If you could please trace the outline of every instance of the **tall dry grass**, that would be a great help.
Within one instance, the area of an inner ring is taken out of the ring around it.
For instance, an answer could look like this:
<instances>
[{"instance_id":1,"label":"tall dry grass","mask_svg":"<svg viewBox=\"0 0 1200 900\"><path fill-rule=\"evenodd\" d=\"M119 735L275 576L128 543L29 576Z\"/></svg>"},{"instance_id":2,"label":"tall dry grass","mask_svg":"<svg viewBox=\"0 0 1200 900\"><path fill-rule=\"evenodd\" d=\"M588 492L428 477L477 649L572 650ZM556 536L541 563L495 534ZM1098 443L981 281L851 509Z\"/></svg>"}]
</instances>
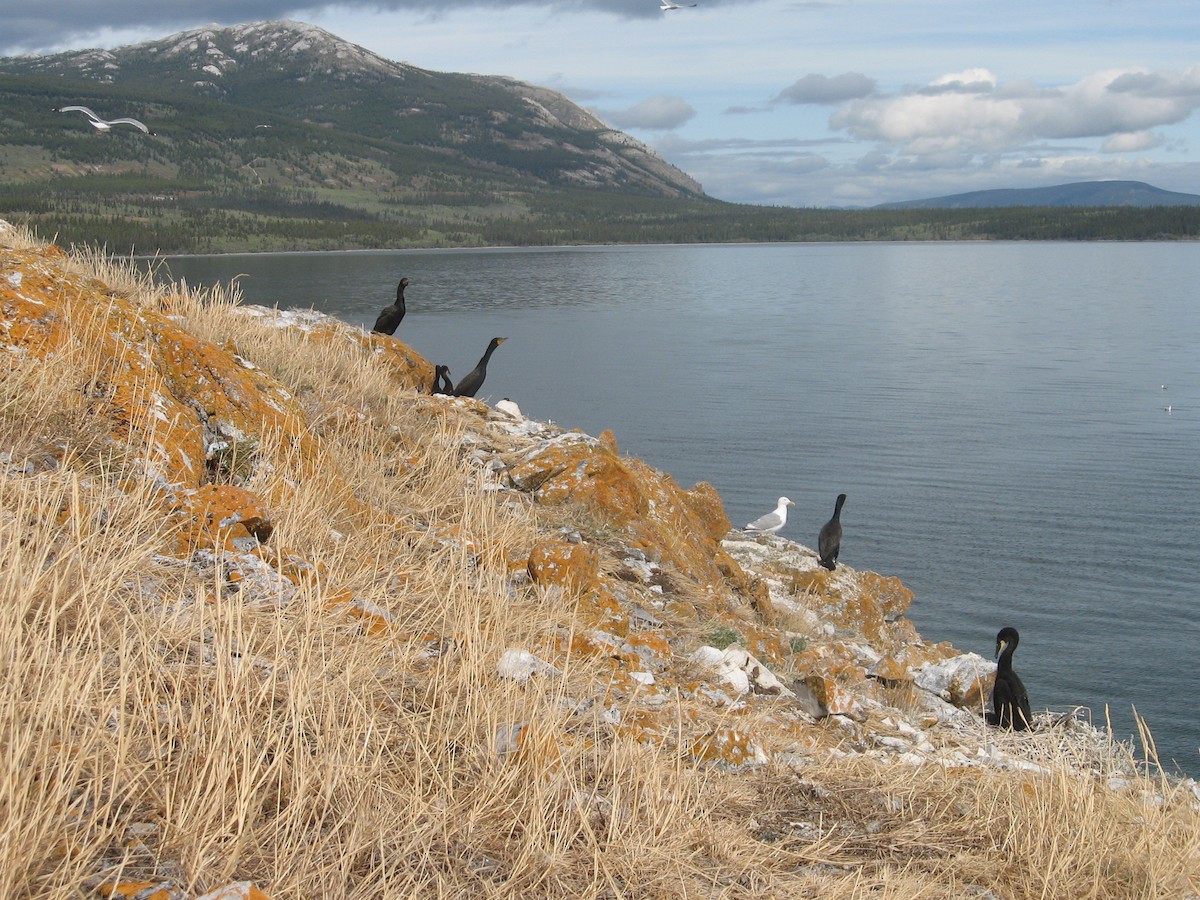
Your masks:
<instances>
[{"instance_id":1,"label":"tall dry grass","mask_svg":"<svg viewBox=\"0 0 1200 900\"><path fill-rule=\"evenodd\" d=\"M270 494L275 480L288 482L293 501L278 513L272 544L293 549L323 568L286 602L232 588L224 570L169 557L157 500L119 477L100 427L73 397L103 363L84 352L67 353L0 378L0 438L12 456L0 468L0 742L6 765L0 788L0 892L13 897L77 896L105 878L169 879L195 893L237 878L252 879L272 897L823 898L878 897L1185 897L1200 885L1200 814L1190 789L1149 773L1114 791L1105 772L1090 774L1072 749L1042 738L1037 770L887 766L871 760L815 757L803 768L733 772L696 763L678 741L644 745L615 735L602 701L605 676L596 662L574 661L562 677L519 684L496 678L496 661L507 646L533 647L551 628L576 628L572 597L514 586L508 571L546 526L530 506L478 490L460 438L469 424L447 404L396 391L369 358L249 321L235 312L236 297L173 291L145 298L186 320L189 329L228 341L306 400L315 434L347 483L299 479L288 441L264 435L248 485ZM398 627L387 635L370 636L326 601L335 586L391 613ZM26 467L23 458L63 444L82 449ZM371 512L345 513L348 492Z\"/></svg>"}]
</instances>

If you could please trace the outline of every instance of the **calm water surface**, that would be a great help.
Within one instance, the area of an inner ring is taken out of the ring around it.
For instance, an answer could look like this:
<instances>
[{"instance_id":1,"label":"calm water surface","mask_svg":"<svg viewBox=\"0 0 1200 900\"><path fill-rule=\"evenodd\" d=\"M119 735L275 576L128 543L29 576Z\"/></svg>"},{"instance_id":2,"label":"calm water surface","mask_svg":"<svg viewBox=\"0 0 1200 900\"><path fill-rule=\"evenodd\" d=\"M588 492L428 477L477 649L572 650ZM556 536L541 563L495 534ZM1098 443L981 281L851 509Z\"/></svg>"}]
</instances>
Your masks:
<instances>
[{"instance_id":1,"label":"calm water surface","mask_svg":"<svg viewBox=\"0 0 1200 900\"><path fill-rule=\"evenodd\" d=\"M168 258L169 273L197 285L237 279L247 303L315 308L368 328L406 274L408 312L397 336L459 378L470 372L492 336L509 337L492 359L482 397L511 397L527 415L594 433L612 427L623 450L669 472L685 487L702 480L715 484L735 525L767 512L782 493L798 502L782 534L812 546L840 491L847 493L842 559L851 566L899 576L917 595L909 614L925 637L991 657L996 630L1011 623L1022 633L1016 661L1036 708L1087 706L1101 723L1107 706L1122 737L1134 731L1133 707L1149 721L1162 758L1200 775L1196 661L1200 592L1197 493L1200 477L1200 245L1192 244L783 244L273 255Z\"/></svg>"}]
</instances>

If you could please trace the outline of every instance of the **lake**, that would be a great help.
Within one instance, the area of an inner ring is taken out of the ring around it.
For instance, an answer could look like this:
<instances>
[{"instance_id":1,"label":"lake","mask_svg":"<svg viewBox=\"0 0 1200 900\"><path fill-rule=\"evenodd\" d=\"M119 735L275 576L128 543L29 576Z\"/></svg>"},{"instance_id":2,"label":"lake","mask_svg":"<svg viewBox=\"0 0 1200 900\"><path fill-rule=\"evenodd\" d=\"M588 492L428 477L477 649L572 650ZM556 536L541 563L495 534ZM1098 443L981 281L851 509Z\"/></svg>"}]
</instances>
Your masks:
<instances>
[{"instance_id":1,"label":"lake","mask_svg":"<svg viewBox=\"0 0 1200 900\"><path fill-rule=\"evenodd\" d=\"M167 257L165 270L196 285L237 279L246 303L317 309L369 328L401 276L412 279L398 337L460 378L473 368L493 335L510 339L493 356L481 399L512 398L528 416L595 433L611 427L622 449L670 473L685 487L702 480L715 485L735 526L770 510L780 494L797 501L782 535L812 546L839 493L845 492L843 563L900 577L917 595L909 614L925 638L991 657L998 628L1013 624L1022 634L1016 662L1036 708L1089 707L1100 725L1108 707L1119 737L1134 733L1133 708L1148 721L1163 761L1200 776L1200 717L1196 713L1200 585L1197 494L1200 478L1200 243L983 243L700 245Z\"/></svg>"}]
</instances>

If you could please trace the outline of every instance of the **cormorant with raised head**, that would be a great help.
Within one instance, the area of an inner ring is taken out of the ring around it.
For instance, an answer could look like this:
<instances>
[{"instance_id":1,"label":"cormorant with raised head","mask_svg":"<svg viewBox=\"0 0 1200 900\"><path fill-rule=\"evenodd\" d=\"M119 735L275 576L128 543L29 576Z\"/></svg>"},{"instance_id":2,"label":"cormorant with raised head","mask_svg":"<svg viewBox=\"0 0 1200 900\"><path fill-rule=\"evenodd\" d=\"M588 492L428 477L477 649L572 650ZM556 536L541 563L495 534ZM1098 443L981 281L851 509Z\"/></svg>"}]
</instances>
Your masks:
<instances>
[{"instance_id":1,"label":"cormorant with raised head","mask_svg":"<svg viewBox=\"0 0 1200 900\"><path fill-rule=\"evenodd\" d=\"M454 390L454 385L450 378L450 370L446 365L435 365L435 375L431 389L431 394L453 395Z\"/></svg>"},{"instance_id":2,"label":"cormorant with raised head","mask_svg":"<svg viewBox=\"0 0 1200 900\"><path fill-rule=\"evenodd\" d=\"M474 397L483 384L486 377L487 364L491 356L498 346L508 338L502 337L496 337L491 340L484 354L475 368L459 382L453 391L453 396Z\"/></svg>"},{"instance_id":3,"label":"cormorant with raised head","mask_svg":"<svg viewBox=\"0 0 1200 900\"><path fill-rule=\"evenodd\" d=\"M1032 716L1026 688L1012 667L1012 658L1019 641L1019 634L1014 627L1005 627L998 633L996 641L997 667L992 696L993 711L986 715L989 724L1021 731L1029 729L1032 724Z\"/></svg>"},{"instance_id":4,"label":"cormorant with raised head","mask_svg":"<svg viewBox=\"0 0 1200 900\"><path fill-rule=\"evenodd\" d=\"M404 292L410 281L407 277L403 277L399 283L395 302L381 311L374 326L371 331L388 335L393 335L400 324L406 313Z\"/></svg>"},{"instance_id":5,"label":"cormorant with raised head","mask_svg":"<svg viewBox=\"0 0 1200 900\"><path fill-rule=\"evenodd\" d=\"M819 564L831 571L835 570L843 531L840 521L840 514L847 498L847 494L839 494L836 501L835 508L832 518L821 527L818 540Z\"/></svg>"}]
</instances>

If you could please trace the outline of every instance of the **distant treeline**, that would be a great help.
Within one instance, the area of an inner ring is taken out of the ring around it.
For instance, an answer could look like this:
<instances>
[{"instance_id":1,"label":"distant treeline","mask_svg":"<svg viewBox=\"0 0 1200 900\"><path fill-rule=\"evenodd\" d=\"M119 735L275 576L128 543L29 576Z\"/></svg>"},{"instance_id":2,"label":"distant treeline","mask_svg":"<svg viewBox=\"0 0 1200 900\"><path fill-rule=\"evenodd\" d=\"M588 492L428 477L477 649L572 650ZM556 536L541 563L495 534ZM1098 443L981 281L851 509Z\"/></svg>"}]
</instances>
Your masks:
<instances>
[{"instance_id":1,"label":"distant treeline","mask_svg":"<svg viewBox=\"0 0 1200 900\"><path fill-rule=\"evenodd\" d=\"M1033 207L927 210L844 210L749 206L709 200L679 200L577 191L551 191L528 195L473 194L470 190L432 190L400 202L384 200L352 206L323 197L320 191L229 183L220 187L198 174L190 179L161 179L148 175L129 174L120 176L82 176L43 183L0 184L0 215L63 243L101 245L113 253L171 253L414 247L531 246L580 244L823 241L1112 240L1194 240L1200 237L1200 207Z\"/></svg>"}]
</instances>

